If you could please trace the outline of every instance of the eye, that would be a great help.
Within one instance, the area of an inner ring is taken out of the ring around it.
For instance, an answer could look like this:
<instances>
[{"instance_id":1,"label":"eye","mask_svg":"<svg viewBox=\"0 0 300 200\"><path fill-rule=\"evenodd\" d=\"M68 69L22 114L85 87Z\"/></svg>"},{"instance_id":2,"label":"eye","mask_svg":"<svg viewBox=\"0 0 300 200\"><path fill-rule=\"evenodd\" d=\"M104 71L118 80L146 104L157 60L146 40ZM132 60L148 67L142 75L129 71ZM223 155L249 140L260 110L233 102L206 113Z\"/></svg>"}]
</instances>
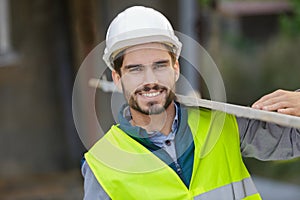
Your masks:
<instances>
[{"instance_id":1,"label":"eye","mask_svg":"<svg viewBox=\"0 0 300 200\"><path fill-rule=\"evenodd\" d=\"M158 68L167 67L167 64L165 63L160 63L162 64L157 64L157 66Z\"/></svg>"},{"instance_id":2,"label":"eye","mask_svg":"<svg viewBox=\"0 0 300 200\"><path fill-rule=\"evenodd\" d=\"M133 65L125 67L127 68L128 72L139 72L143 70L144 66L142 65Z\"/></svg>"},{"instance_id":3,"label":"eye","mask_svg":"<svg viewBox=\"0 0 300 200\"><path fill-rule=\"evenodd\" d=\"M170 65L166 62L161 62L163 63L155 63L153 66L154 69L163 69L169 66Z\"/></svg>"}]
</instances>

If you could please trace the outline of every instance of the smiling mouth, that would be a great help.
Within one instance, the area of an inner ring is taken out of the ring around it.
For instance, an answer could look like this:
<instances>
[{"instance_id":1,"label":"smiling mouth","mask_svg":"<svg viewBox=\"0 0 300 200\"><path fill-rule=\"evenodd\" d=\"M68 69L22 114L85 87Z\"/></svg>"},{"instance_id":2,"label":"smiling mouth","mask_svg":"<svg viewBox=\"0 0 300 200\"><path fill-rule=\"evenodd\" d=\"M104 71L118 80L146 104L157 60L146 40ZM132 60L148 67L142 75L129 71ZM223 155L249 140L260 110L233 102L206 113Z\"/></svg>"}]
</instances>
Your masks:
<instances>
[{"instance_id":1,"label":"smiling mouth","mask_svg":"<svg viewBox=\"0 0 300 200\"><path fill-rule=\"evenodd\" d=\"M160 92L151 92L149 93L142 93L141 95L145 97L155 97L159 95L160 94L162 93Z\"/></svg>"},{"instance_id":2,"label":"smiling mouth","mask_svg":"<svg viewBox=\"0 0 300 200\"><path fill-rule=\"evenodd\" d=\"M163 93L169 90L166 87L158 85L146 85L141 88L137 89L134 93L136 95L138 95L145 98L154 98L159 96Z\"/></svg>"}]
</instances>

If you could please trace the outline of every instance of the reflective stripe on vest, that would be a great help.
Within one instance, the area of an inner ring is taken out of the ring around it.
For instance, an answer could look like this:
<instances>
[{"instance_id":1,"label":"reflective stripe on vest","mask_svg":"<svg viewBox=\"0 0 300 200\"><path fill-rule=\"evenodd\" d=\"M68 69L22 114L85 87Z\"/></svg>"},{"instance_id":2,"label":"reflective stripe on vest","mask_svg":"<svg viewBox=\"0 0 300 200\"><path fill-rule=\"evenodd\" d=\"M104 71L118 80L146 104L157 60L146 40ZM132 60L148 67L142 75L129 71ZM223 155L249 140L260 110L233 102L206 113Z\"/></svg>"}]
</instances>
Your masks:
<instances>
[{"instance_id":1,"label":"reflective stripe on vest","mask_svg":"<svg viewBox=\"0 0 300 200\"><path fill-rule=\"evenodd\" d=\"M95 176L103 188L112 199L173 199L171 200L194 199L261 199L251 179L249 174L242 161L240 150L239 134L235 117L224 113L216 112L212 112L206 109L188 109L188 123L194 137L195 148L193 170L189 188L186 187L179 177L170 167L142 145L133 139L116 126L113 126L107 134L93 146L85 156L88 163Z\"/></svg>"},{"instance_id":2,"label":"reflective stripe on vest","mask_svg":"<svg viewBox=\"0 0 300 200\"><path fill-rule=\"evenodd\" d=\"M196 200L223 200L238 199L242 199L246 197L244 196L246 196L250 197L245 199L258 199L259 198L252 198L255 197L257 192L253 182L251 178L247 178L237 182L231 183L227 185L218 188L200 195L194 198Z\"/></svg>"}]
</instances>

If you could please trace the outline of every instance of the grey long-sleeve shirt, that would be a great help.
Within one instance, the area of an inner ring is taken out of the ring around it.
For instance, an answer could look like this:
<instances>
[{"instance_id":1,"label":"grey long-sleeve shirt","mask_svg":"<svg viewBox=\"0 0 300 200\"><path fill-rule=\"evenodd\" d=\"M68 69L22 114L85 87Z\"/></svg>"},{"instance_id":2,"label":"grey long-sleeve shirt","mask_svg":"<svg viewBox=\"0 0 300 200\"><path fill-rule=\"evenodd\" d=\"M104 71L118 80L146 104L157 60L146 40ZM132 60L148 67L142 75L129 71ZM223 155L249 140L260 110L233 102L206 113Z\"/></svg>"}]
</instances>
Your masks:
<instances>
[{"instance_id":1,"label":"grey long-sleeve shirt","mask_svg":"<svg viewBox=\"0 0 300 200\"><path fill-rule=\"evenodd\" d=\"M237 118L238 125L240 134L241 152L243 157L253 157L263 161L270 160L283 160L295 158L300 156L300 130L293 128L279 126L275 124L260 121L256 120L251 120L244 118Z\"/></svg>"},{"instance_id":2,"label":"grey long-sleeve shirt","mask_svg":"<svg viewBox=\"0 0 300 200\"><path fill-rule=\"evenodd\" d=\"M278 160L289 159L300 156L300 130L286 127L282 127L277 125L256 120L252 120L244 118L237 117L237 121L240 134L241 150L242 155L246 157L253 157L262 160ZM82 173L84 177L84 199L87 200L104 199L102 200L110 199L99 183L88 165L85 161L82 167Z\"/></svg>"}]
</instances>

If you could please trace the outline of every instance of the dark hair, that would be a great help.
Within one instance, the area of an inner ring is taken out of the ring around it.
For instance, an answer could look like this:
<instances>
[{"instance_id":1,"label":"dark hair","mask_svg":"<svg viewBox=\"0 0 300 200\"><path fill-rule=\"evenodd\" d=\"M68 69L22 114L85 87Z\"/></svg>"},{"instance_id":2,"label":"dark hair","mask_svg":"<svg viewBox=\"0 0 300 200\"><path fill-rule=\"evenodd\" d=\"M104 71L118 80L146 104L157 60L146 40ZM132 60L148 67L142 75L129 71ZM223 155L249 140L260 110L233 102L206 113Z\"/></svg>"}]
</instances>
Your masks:
<instances>
[{"instance_id":1,"label":"dark hair","mask_svg":"<svg viewBox=\"0 0 300 200\"><path fill-rule=\"evenodd\" d=\"M121 76L121 68L123 63L125 50L123 50L116 55L114 60L113 61L113 67L116 72Z\"/></svg>"},{"instance_id":2,"label":"dark hair","mask_svg":"<svg viewBox=\"0 0 300 200\"><path fill-rule=\"evenodd\" d=\"M125 49L121 51L114 57L114 58L112 62L114 70L121 76L121 68L123 63L125 51ZM168 46L170 45L163 44L167 49L169 54L171 57L172 65L174 65L176 60L176 56L174 52L173 51L172 47Z\"/></svg>"}]
</instances>

